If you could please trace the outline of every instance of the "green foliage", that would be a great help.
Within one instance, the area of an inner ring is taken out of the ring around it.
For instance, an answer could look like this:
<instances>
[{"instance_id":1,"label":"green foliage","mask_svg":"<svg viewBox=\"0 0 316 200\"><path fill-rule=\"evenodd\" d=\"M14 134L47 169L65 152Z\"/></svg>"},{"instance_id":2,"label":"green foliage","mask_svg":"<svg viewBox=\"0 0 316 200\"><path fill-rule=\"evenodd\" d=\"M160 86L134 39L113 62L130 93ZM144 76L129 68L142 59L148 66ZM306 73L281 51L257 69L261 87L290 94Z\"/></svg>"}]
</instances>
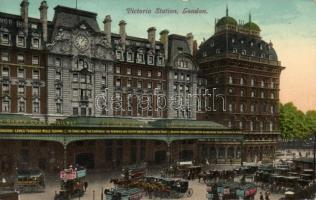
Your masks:
<instances>
[{"instance_id":1,"label":"green foliage","mask_svg":"<svg viewBox=\"0 0 316 200\"><path fill-rule=\"evenodd\" d=\"M281 133L283 138L288 139L295 139L306 138L316 130L316 111L308 111L306 114L298 109L293 103L287 103L285 104L280 106L280 127Z\"/></svg>"}]
</instances>

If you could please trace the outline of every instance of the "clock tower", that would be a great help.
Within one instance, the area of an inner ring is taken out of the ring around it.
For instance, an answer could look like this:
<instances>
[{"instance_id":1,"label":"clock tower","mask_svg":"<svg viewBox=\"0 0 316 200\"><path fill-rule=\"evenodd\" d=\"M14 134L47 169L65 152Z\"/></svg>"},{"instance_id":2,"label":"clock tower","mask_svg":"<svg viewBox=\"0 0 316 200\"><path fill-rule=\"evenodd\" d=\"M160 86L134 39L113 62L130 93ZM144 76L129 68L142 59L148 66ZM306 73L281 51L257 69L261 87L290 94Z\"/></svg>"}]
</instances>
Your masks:
<instances>
[{"instance_id":1,"label":"clock tower","mask_svg":"<svg viewBox=\"0 0 316 200\"><path fill-rule=\"evenodd\" d=\"M106 88L111 87L111 78L113 63L112 51L110 43L107 38L105 33L101 31L96 20L97 14L90 12L75 9L61 6L57 6L55 9L54 23L52 33L48 47L49 52L48 59L48 120L53 121L57 119L62 119L71 116L92 116L111 115L111 113L105 113L96 109L95 102L96 95L101 94L106 92Z\"/></svg>"}]
</instances>

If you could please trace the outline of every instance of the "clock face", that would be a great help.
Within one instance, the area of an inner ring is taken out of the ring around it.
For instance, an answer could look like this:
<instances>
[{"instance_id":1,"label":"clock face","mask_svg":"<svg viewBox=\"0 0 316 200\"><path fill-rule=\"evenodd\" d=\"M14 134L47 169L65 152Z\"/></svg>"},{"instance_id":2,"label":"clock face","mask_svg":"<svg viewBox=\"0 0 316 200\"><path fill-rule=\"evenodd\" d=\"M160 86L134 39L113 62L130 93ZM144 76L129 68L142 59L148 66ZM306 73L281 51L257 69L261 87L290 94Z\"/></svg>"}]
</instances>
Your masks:
<instances>
[{"instance_id":1,"label":"clock face","mask_svg":"<svg viewBox=\"0 0 316 200\"><path fill-rule=\"evenodd\" d=\"M84 37L86 36L80 35L75 39L75 40L74 44L78 50L83 51L87 49L89 44L88 38Z\"/></svg>"}]
</instances>

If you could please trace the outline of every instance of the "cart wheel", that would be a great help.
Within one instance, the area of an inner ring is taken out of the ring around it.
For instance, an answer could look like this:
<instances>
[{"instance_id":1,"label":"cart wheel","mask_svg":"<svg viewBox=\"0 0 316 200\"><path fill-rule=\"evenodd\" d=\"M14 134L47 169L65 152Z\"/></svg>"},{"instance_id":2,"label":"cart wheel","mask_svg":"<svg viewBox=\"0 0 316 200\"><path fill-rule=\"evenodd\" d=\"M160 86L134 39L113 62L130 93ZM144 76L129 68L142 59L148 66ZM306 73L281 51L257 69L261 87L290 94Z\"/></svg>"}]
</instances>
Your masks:
<instances>
[{"instance_id":1,"label":"cart wheel","mask_svg":"<svg viewBox=\"0 0 316 200\"><path fill-rule=\"evenodd\" d=\"M193 194L193 189L191 188L189 188L186 195L188 196L186 197L191 197Z\"/></svg>"}]
</instances>

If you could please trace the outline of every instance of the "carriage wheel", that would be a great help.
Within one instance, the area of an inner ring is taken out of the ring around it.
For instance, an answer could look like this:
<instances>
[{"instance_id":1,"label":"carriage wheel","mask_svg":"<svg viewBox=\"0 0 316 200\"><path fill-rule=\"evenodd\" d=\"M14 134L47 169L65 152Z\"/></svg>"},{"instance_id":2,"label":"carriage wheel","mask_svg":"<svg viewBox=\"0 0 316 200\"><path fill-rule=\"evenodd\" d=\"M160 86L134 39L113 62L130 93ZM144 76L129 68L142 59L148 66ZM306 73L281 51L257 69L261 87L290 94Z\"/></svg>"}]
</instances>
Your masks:
<instances>
[{"instance_id":1,"label":"carriage wheel","mask_svg":"<svg viewBox=\"0 0 316 200\"><path fill-rule=\"evenodd\" d=\"M186 193L186 196L189 197L191 197L193 194L193 189L191 188L190 187Z\"/></svg>"}]
</instances>

